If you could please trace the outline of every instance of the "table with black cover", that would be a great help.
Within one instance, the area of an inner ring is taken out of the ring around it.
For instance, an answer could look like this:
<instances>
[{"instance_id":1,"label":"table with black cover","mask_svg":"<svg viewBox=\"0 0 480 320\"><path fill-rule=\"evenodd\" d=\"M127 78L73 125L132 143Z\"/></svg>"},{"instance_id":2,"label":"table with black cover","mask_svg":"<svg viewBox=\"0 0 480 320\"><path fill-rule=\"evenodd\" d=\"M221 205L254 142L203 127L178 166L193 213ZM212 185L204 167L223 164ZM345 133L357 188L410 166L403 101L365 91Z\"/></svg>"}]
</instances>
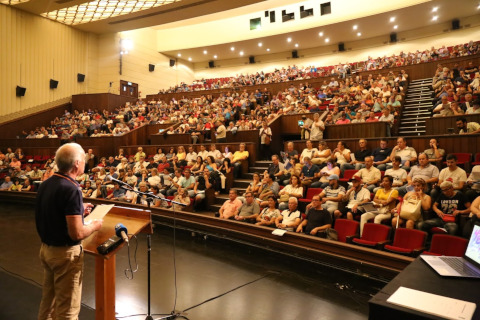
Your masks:
<instances>
[{"instance_id":1,"label":"table with black cover","mask_svg":"<svg viewBox=\"0 0 480 320\"><path fill-rule=\"evenodd\" d=\"M374 296L369 302L369 319L407 320L424 319L444 319L442 318L388 303L387 299L401 286L430 293L471 302L475 303L477 306L472 319L480 319L480 279L448 277L442 277L436 272L419 257L407 267Z\"/></svg>"}]
</instances>

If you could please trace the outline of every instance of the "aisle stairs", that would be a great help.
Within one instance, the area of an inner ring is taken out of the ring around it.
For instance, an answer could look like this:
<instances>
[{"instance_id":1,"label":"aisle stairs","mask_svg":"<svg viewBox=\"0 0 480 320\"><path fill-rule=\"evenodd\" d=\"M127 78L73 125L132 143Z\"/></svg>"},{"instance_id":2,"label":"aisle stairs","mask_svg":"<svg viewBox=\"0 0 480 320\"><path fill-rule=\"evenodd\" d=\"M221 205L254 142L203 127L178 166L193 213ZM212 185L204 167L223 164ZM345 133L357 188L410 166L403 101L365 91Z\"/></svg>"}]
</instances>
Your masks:
<instances>
[{"instance_id":1,"label":"aisle stairs","mask_svg":"<svg viewBox=\"0 0 480 320\"><path fill-rule=\"evenodd\" d=\"M425 119L430 118L433 98L432 97L433 90L430 87L433 78L422 79L414 80L409 84L402 113L398 132L399 136L416 136L425 135L426 132Z\"/></svg>"}]
</instances>

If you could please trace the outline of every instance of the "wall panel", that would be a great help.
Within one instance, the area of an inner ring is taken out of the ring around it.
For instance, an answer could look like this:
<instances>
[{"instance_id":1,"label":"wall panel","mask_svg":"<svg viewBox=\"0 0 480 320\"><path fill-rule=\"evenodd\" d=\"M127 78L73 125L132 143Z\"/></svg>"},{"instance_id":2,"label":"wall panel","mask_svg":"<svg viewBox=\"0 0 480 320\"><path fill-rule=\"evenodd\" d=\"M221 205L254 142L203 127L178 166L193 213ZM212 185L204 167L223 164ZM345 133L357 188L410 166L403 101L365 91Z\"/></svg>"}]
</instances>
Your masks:
<instances>
[{"instance_id":1,"label":"wall panel","mask_svg":"<svg viewBox=\"0 0 480 320\"><path fill-rule=\"evenodd\" d=\"M87 69L87 46L88 34L52 21L18 10L9 6L0 5L0 38L2 45L0 63L0 68L2 75L0 82L0 115L4 121L38 111L39 106L48 107L71 95L85 92L86 85L77 84L76 74L81 70L85 73ZM27 88L26 95L21 98L15 97L15 89L17 85ZM58 89L53 90L49 89L49 80L52 78L59 81Z\"/></svg>"}]
</instances>

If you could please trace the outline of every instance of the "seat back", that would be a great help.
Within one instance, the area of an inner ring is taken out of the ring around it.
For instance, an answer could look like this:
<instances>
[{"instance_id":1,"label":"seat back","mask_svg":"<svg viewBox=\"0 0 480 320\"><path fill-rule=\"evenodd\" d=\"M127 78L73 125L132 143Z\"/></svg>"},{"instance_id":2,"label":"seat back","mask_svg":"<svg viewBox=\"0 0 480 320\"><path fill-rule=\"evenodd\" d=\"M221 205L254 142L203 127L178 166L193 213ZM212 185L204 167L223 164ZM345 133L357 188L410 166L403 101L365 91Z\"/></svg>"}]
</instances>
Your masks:
<instances>
[{"instance_id":1,"label":"seat back","mask_svg":"<svg viewBox=\"0 0 480 320\"><path fill-rule=\"evenodd\" d=\"M393 246L412 250L423 247L425 244L427 233L419 230L413 229L402 228L398 228L395 233L394 241Z\"/></svg>"},{"instance_id":2,"label":"seat back","mask_svg":"<svg viewBox=\"0 0 480 320\"><path fill-rule=\"evenodd\" d=\"M457 158L457 162L459 163L463 163L470 162L472 157L472 154L470 153L453 153L455 154Z\"/></svg>"},{"instance_id":3,"label":"seat back","mask_svg":"<svg viewBox=\"0 0 480 320\"><path fill-rule=\"evenodd\" d=\"M474 162L480 162L480 152L478 153L475 154Z\"/></svg>"},{"instance_id":4,"label":"seat back","mask_svg":"<svg viewBox=\"0 0 480 320\"><path fill-rule=\"evenodd\" d=\"M317 195L321 193L323 189L321 188L308 188L306 195L306 199L310 199L310 201L313 197L313 196Z\"/></svg>"},{"instance_id":5,"label":"seat back","mask_svg":"<svg viewBox=\"0 0 480 320\"><path fill-rule=\"evenodd\" d=\"M364 225L363 232L361 238L365 240L375 242L379 242L384 241L389 239L391 230L391 227L385 225L372 223L367 223Z\"/></svg>"},{"instance_id":6,"label":"seat back","mask_svg":"<svg viewBox=\"0 0 480 320\"><path fill-rule=\"evenodd\" d=\"M348 169L344 171L342 179L347 181L351 178L352 178L354 174L358 172L358 170L352 169Z\"/></svg>"},{"instance_id":7,"label":"seat back","mask_svg":"<svg viewBox=\"0 0 480 320\"><path fill-rule=\"evenodd\" d=\"M345 242L346 242L346 237L349 236L353 235L358 234L359 230L359 222L354 220L342 219L338 219L336 220L335 221L335 225L334 229L337 231L338 237L338 241Z\"/></svg>"},{"instance_id":8,"label":"seat back","mask_svg":"<svg viewBox=\"0 0 480 320\"><path fill-rule=\"evenodd\" d=\"M432 238L431 246L429 251L433 253L448 256L454 256L463 257L466 250L468 244L468 240L464 238L459 237L445 234L434 234Z\"/></svg>"}]
</instances>

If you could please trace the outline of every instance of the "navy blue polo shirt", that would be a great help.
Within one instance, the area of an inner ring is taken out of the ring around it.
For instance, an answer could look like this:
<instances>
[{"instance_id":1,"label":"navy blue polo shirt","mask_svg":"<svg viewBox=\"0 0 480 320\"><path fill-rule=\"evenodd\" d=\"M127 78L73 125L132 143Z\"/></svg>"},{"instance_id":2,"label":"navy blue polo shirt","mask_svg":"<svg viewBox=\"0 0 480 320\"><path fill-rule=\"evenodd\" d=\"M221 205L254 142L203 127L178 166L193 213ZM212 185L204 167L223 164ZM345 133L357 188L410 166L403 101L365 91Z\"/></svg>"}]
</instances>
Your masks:
<instances>
[{"instance_id":1,"label":"navy blue polo shirt","mask_svg":"<svg viewBox=\"0 0 480 320\"><path fill-rule=\"evenodd\" d=\"M82 193L79 184L72 178L63 174L56 173L41 184L38 190L36 200L36 223L37 231L43 243L53 246L71 246L79 244L81 241L74 241L69 237L67 225L66 216L81 215L83 221L83 213L84 211Z\"/></svg>"}]
</instances>

